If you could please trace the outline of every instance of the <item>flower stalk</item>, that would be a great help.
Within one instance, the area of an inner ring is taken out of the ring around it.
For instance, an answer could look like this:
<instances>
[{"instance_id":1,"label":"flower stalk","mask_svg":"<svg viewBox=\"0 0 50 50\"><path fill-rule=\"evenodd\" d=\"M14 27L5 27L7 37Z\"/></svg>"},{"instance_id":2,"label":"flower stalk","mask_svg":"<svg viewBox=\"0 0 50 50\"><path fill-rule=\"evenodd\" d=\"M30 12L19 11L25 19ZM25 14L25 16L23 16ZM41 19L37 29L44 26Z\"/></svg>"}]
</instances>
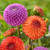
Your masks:
<instances>
[{"instance_id":1,"label":"flower stalk","mask_svg":"<svg viewBox=\"0 0 50 50\"><path fill-rule=\"evenodd\" d=\"M17 28L19 39L21 37L20 34L20 29L18 25Z\"/></svg>"},{"instance_id":2,"label":"flower stalk","mask_svg":"<svg viewBox=\"0 0 50 50\"><path fill-rule=\"evenodd\" d=\"M38 40L38 46L42 46L40 37Z\"/></svg>"},{"instance_id":3,"label":"flower stalk","mask_svg":"<svg viewBox=\"0 0 50 50\"><path fill-rule=\"evenodd\" d=\"M32 43L30 38L29 41L29 45L31 46L29 50L32 50Z\"/></svg>"}]
</instances>

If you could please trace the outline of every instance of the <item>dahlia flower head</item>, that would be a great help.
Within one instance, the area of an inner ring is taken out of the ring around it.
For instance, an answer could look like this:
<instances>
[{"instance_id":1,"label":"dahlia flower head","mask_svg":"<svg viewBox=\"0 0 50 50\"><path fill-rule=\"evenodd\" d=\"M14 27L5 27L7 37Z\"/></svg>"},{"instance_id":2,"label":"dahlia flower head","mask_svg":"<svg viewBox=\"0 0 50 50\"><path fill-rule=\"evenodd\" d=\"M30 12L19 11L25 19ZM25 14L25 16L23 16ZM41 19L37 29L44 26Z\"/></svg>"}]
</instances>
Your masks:
<instances>
[{"instance_id":1,"label":"dahlia flower head","mask_svg":"<svg viewBox=\"0 0 50 50\"><path fill-rule=\"evenodd\" d=\"M41 46L39 47L37 47L32 50L47 50L49 49Z\"/></svg>"},{"instance_id":2,"label":"dahlia flower head","mask_svg":"<svg viewBox=\"0 0 50 50\"><path fill-rule=\"evenodd\" d=\"M39 14L41 17L44 16L44 12L41 8L36 5L35 6L33 10L34 12L35 10L38 14L39 12Z\"/></svg>"},{"instance_id":3,"label":"dahlia flower head","mask_svg":"<svg viewBox=\"0 0 50 50\"><path fill-rule=\"evenodd\" d=\"M47 30L45 21L41 18L37 16L33 15L34 16L29 16L25 22L23 24L23 31L25 34L27 36L33 40L36 39L41 38L43 35L44 37L44 35L46 31Z\"/></svg>"},{"instance_id":4,"label":"dahlia flower head","mask_svg":"<svg viewBox=\"0 0 50 50\"><path fill-rule=\"evenodd\" d=\"M1 46L1 50L25 50L25 47L23 41L19 38L14 36L10 36L8 37L2 41Z\"/></svg>"},{"instance_id":5,"label":"dahlia flower head","mask_svg":"<svg viewBox=\"0 0 50 50\"><path fill-rule=\"evenodd\" d=\"M26 9L23 5L16 3L9 5L4 11L3 17L4 15L4 21L5 19L6 23L12 26L18 26L22 24L23 24L23 23L27 18L28 14Z\"/></svg>"}]
</instances>

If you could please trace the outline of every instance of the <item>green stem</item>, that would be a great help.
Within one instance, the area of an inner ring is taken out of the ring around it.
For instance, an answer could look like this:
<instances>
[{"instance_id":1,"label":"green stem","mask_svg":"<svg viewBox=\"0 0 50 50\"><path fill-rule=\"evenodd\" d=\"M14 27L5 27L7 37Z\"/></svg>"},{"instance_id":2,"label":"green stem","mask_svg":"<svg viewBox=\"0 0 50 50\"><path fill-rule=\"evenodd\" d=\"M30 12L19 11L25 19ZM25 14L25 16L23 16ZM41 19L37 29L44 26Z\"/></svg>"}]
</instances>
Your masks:
<instances>
[{"instance_id":1,"label":"green stem","mask_svg":"<svg viewBox=\"0 0 50 50\"><path fill-rule=\"evenodd\" d=\"M34 49L34 43L33 45L34 40L32 40L33 47Z\"/></svg>"},{"instance_id":2,"label":"green stem","mask_svg":"<svg viewBox=\"0 0 50 50\"><path fill-rule=\"evenodd\" d=\"M29 39L29 46L31 42L31 39Z\"/></svg>"},{"instance_id":3,"label":"green stem","mask_svg":"<svg viewBox=\"0 0 50 50\"><path fill-rule=\"evenodd\" d=\"M29 40L29 45L31 46L29 50L32 50L32 44L30 43L32 43L30 38Z\"/></svg>"},{"instance_id":4,"label":"green stem","mask_svg":"<svg viewBox=\"0 0 50 50\"><path fill-rule=\"evenodd\" d=\"M19 39L21 37L20 34L20 29L18 25L17 27Z\"/></svg>"},{"instance_id":5,"label":"green stem","mask_svg":"<svg viewBox=\"0 0 50 50\"><path fill-rule=\"evenodd\" d=\"M32 40L32 41L33 47L34 48L38 46L34 44L33 43L34 43L38 42L36 40Z\"/></svg>"},{"instance_id":6,"label":"green stem","mask_svg":"<svg viewBox=\"0 0 50 50\"><path fill-rule=\"evenodd\" d=\"M38 46L42 46L40 37L38 40Z\"/></svg>"}]
</instances>

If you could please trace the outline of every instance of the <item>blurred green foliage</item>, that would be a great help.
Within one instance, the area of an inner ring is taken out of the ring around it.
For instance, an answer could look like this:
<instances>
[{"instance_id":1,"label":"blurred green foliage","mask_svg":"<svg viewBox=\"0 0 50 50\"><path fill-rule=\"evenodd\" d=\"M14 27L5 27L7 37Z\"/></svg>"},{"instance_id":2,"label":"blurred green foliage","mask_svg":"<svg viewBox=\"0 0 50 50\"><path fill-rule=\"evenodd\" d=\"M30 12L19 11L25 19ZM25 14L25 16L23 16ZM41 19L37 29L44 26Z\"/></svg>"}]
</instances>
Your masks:
<instances>
[{"instance_id":1,"label":"blurred green foliage","mask_svg":"<svg viewBox=\"0 0 50 50\"><path fill-rule=\"evenodd\" d=\"M26 8L28 12L28 16L33 15L33 9L35 5L36 5L42 8L45 14L44 18L48 18L48 20L49 20L47 24L47 29L50 23L50 0L0 0L0 11L4 11L5 8L9 5L14 3L18 3L24 5ZM0 35L0 43L2 39L3 40L5 37L4 38L2 34L7 30L11 28L12 28L14 27L7 24L6 23L5 21L0 20L1 24L0 25L1 34ZM22 32L21 37L24 42L26 41L28 44L28 40L26 39L28 39L27 35L26 37L24 33L23 35L22 27L21 29L22 25L20 28L21 34ZM3 17L3 12L0 12L0 13ZM46 33L48 33L48 28L47 31ZM17 32L16 31L16 33L17 33ZM16 34L15 33L15 35L16 35ZM25 44L26 46L26 43Z\"/></svg>"}]
</instances>

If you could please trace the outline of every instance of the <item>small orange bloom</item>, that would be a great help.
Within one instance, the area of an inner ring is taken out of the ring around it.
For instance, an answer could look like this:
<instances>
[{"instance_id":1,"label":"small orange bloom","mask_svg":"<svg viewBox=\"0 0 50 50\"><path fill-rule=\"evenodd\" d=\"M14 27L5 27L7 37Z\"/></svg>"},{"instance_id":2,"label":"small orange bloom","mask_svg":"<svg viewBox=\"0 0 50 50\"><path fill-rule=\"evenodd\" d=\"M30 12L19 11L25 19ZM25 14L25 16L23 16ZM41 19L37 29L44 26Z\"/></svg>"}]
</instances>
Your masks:
<instances>
[{"instance_id":1,"label":"small orange bloom","mask_svg":"<svg viewBox=\"0 0 50 50\"><path fill-rule=\"evenodd\" d=\"M23 25L23 32L30 38L34 40L35 39L41 38L45 33L47 28L46 29L46 24L44 20L41 18L37 16L30 16L30 18L29 16Z\"/></svg>"},{"instance_id":2,"label":"small orange bloom","mask_svg":"<svg viewBox=\"0 0 50 50\"><path fill-rule=\"evenodd\" d=\"M16 28L10 28L12 29L8 30L5 32L3 34L4 37L14 34L16 32Z\"/></svg>"},{"instance_id":3,"label":"small orange bloom","mask_svg":"<svg viewBox=\"0 0 50 50\"><path fill-rule=\"evenodd\" d=\"M44 16L44 13L42 9L36 5L35 4L34 11L37 11L40 15L41 17Z\"/></svg>"},{"instance_id":4,"label":"small orange bloom","mask_svg":"<svg viewBox=\"0 0 50 50\"><path fill-rule=\"evenodd\" d=\"M3 20L4 20L2 16L0 14L0 19Z\"/></svg>"}]
</instances>

